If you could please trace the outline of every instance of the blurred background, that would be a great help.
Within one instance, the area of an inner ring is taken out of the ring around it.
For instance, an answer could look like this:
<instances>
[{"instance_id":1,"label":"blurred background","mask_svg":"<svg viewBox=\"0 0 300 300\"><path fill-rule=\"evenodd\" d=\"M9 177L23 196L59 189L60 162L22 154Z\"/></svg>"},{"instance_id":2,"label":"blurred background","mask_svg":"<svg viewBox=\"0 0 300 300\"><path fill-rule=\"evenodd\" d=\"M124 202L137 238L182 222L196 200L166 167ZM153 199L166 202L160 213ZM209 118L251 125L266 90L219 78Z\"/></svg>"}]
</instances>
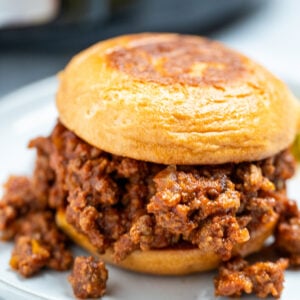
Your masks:
<instances>
[{"instance_id":1,"label":"blurred background","mask_svg":"<svg viewBox=\"0 0 300 300\"><path fill-rule=\"evenodd\" d=\"M28 83L54 75L61 70L74 54L97 41L121 34L148 31L156 31L189 33L202 35L221 40L230 46L241 51L267 67L283 79L293 83L299 81L300 63L300 0L160 0L0 0L0 97Z\"/></svg>"}]
</instances>

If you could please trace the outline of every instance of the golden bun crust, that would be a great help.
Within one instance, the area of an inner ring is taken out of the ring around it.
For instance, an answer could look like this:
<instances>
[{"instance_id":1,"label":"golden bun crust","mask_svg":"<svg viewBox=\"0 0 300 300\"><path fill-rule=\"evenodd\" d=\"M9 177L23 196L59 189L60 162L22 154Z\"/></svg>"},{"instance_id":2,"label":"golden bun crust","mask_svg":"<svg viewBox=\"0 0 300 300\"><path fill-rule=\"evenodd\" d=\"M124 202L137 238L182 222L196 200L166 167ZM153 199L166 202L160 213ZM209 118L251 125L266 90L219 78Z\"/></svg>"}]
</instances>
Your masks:
<instances>
[{"instance_id":1,"label":"golden bun crust","mask_svg":"<svg viewBox=\"0 0 300 300\"><path fill-rule=\"evenodd\" d=\"M105 254L99 254L96 249L89 241L87 237L80 233L72 226L66 220L64 211L61 210L56 213L56 223L74 242L90 252L92 254L102 259L106 262L132 271L158 275L181 275L206 271L214 269L219 265L220 261L219 257L213 251L208 251L205 253L197 248L187 249L171 249L161 250L139 251L135 251L128 256L122 261L119 263L114 262L112 249L108 249ZM260 227L257 231L252 233L250 239L245 243L238 246L235 250L235 254L245 256L258 251L262 248L265 240L273 233L277 220L276 216L268 223Z\"/></svg>"},{"instance_id":2,"label":"golden bun crust","mask_svg":"<svg viewBox=\"0 0 300 300\"><path fill-rule=\"evenodd\" d=\"M61 122L85 141L99 148L111 153L136 159L165 164L215 164L258 160L271 156L288 147L292 142L296 134L299 112L299 105L294 97L283 83L255 62L217 42L200 37L174 34L148 33L117 37L97 44L75 56L60 75L60 84L57 96L57 106Z\"/></svg>"}]
</instances>

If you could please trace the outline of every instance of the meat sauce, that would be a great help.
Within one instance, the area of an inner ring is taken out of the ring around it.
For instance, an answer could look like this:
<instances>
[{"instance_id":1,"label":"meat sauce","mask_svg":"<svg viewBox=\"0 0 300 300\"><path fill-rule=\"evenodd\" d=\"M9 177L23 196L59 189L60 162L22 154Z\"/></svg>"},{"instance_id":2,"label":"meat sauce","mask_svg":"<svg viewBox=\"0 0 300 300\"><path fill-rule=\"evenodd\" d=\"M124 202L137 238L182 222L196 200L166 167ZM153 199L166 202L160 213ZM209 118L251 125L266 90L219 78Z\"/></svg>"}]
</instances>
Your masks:
<instances>
[{"instance_id":1,"label":"meat sauce","mask_svg":"<svg viewBox=\"0 0 300 300\"><path fill-rule=\"evenodd\" d=\"M286 180L293 176L295 169L295 162L288 149L274 156L260 161L209 166L163 165L112 155L87 144L58 122L50 137L33 139L29 146L37 149L36 167L32 178L18 177L11 177L5 185L6 191L0 204L0 229L2 239L15 239L15 248L12 253L11 266L25 276L31 276L45 266L61 271L71 267L73 259L68 246L68 239L56 226L54 220L55 210L64 208L67 220L80 232L86 235L99 252L104 253L109 246L114 249L115 260L120 261L136 249L143 250L169 248L183 244L215 252L225 262L216 281L216 295L239 295L243 292L254 292L261 297L272 295L277 298L282 290L283 272L287 265L286 261L258 263L251 266L232 257L234 247L247 241L250 235L272 219L279 220L275 234L277 247L283 256L290 258L291 264L300 265L300 220L297 205L286 197ZM261 286L252 278L264 271L270 279L274 288L262 291ZM87 270L87 263L83 261L76 263L70 280L73 285L77 282L85 282L77 274L86 272L79 270L81 264ZM105 273L101 267L101 290L89 293L83 287L81 292L74 292L89 297L100 294L105 290Z\"/></svg>"}]
</instances>

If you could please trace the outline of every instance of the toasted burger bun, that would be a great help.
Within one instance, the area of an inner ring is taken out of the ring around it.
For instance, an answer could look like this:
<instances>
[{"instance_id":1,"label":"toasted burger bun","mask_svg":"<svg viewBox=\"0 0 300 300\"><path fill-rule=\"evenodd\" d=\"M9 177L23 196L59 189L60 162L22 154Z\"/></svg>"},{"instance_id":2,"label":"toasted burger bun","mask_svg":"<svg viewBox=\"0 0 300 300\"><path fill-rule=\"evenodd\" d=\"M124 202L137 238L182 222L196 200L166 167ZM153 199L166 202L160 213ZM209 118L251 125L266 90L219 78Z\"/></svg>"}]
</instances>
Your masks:
<instances>
[{"instance_id":1,"label":"toasted burger bun","mask_svg":"<svg viewBox=\"0 0 300 300\"><path fill-rule=\"evenodd\" d=\"M74 57L60 76L60 84L57 96L57 103L60 119L64 125L90 144L111 153L145 161L168 164L214 164L258 160L274 155L291 144L296 134L299 111L298 103L283 83L258 64L219 43L198 37L172 34L161 34L149 33L123 36L98 43Z\"/></svg>"},{"instance_id":2,"label":"toasted burger bun","mask_svg":"<svg viewBox=\"0 0 300 300\"><path fill-rule=\"evenodd\" d=\"M211 270L216 268L220 262L220 258L215 253L211 251L204 252L197 248L183 249L174 249L154 250L144 251L136 250L119 263L116 263L113 258L113 253L112 249L108 249L105 254L99 254L96 248L91 244L86 236L80 233L71 225L66 220L64 210L59 210L56 215L56 223L74 242L87 250L92 254L102 259L106 262L133 271L159 275L180 275ZM272 234L278 218L274 217L269 223L260 226L256 231L251 233L251 237L247 242L236 247L234 251L234 254L245 256L258 251L262 248L265 240Z\"/></svg>"}]
</instances>

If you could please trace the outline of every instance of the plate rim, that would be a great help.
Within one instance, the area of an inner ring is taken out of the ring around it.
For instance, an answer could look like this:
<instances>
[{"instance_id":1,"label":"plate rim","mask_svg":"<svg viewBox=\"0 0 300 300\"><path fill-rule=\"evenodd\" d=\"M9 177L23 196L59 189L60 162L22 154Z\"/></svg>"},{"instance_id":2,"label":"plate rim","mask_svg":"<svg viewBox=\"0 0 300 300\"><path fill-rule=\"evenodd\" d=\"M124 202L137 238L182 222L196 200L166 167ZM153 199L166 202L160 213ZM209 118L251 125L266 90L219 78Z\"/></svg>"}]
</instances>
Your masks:
<instances>
[{"instance_id":1,"label":"plate rim","mask_svg":"<svg viewBox=\"0 0 300 300\"><path fill-rule=\"evenodd\" d=\"M27 104L31 102L34 102L36 98L44 97L45 96L49 96L56 93L57 88L58 84L58 80L57 76L53 75L54 76L47 77L24 86L17 89L5 95L0 98L0 102L1 114L8 110L15 108L21 105ZM33 91L31 90L35 90L33 94L29 94Z\"/></svg>"}]
</instances>

